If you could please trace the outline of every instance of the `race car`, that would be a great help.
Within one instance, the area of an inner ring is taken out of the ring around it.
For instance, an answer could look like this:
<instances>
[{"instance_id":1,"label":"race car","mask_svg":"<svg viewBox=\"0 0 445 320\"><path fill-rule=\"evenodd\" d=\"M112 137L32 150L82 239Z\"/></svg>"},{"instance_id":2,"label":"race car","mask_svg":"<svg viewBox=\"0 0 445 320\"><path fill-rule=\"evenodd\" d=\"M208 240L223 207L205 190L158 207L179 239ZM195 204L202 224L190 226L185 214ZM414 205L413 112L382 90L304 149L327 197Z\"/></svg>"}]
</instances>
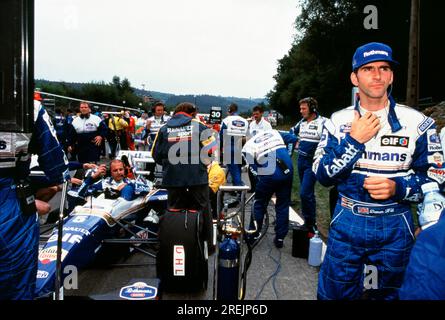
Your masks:
<instances>
[{"instance_id":1,"label":"race car","mask_svg":"<svg viewBox=\"0 0 445 320\"><path fill-rule=\"evenodd\" d=\"M147 246L146 252L156 259L157 243L157 229L159 217L166 208L167 198L167 190L154 188L154 183L138 176L137 181L145 184L149 192L139 196L130 202L109 192L103 192L99 194L90 194L84 200L69 196L70 201L81 201L82 205L75 205L67 217L63 218L63 228L61 250L61 270L81 270L88 267L99 259L110 262L118 253L122 254L121 250L115 250L117 246L121 249L125 248L124 252L128 253L143 246ZM58 228L57 223L48 234L41 235L42 244L39 251L36 287L36 298L50 298L55 291L55 287L57 272L57 252ZM70 272L58 272L61 276L61 284Z\"/></svg>"}]
</instances>

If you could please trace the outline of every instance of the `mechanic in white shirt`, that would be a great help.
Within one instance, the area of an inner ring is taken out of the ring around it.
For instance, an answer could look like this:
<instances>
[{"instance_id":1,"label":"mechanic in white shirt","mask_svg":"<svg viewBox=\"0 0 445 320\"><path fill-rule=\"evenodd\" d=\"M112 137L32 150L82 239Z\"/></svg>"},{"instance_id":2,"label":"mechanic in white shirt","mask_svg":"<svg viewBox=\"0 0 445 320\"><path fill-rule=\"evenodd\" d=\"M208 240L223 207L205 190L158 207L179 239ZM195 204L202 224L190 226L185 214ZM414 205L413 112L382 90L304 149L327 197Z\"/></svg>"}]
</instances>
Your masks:
<instances>
[{"instance_id":1,"label":"mechanic in white shirt","mask_svg":"<svg viewBox=\"0 0 445 320\"><path fill-rule=\"evenodd\" d=\"M248 133L247 138L249 139L254 136L261 131L270 130L272 130L272 127L270 123L263 117L264 109L259 105L258 105L253 108L252 115L252 120L249 125Z\"/></svg>"}]
</instances>

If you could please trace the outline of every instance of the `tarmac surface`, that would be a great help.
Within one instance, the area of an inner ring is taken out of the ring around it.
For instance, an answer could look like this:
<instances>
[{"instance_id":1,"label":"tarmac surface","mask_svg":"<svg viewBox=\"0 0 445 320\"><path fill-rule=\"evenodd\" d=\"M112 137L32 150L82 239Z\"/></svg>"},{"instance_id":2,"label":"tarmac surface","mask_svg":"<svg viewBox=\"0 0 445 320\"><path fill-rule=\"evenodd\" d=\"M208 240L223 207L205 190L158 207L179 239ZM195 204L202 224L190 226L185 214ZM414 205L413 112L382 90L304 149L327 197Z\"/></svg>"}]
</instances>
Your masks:
<instances>
[{"instance_id":1,"label":"tarmac surface","mask_svg":"<svg viewBox=\"0 0 445 320\"><path fill-rule=\"evenodd\" d=\"M319 267L310 267L306 259L292 257L292 229L285 239L284 248L278 249L273 245L275 214L273 200L268 207L269 220L270 224L268 229L261 241L253 248L251 265L247 273L245 300L315 300L317 287ZM109 265L103 266L93 266L79 272L78 283L78 288L63 291L65 298L98 299L112 300L118 297L117 293L123 287L133 283L137 280L157 283L155 258L140 252L135 251L127 257L119 260L114 264L128 264L124 266ZM215 253L209 256L208 267L208 289L197 293L184 294L174 293L161 293L160 300L213 300L214 264L217 256ZM294 224L302 223L302 219L291 210L290 218ZM245 212L245 221L249 221L252 206L247 204ZM55 208L61 197L56 197L51 202ZM242 251L244 256L248 248L244 243Z\"/></svg>"}]
</instances>

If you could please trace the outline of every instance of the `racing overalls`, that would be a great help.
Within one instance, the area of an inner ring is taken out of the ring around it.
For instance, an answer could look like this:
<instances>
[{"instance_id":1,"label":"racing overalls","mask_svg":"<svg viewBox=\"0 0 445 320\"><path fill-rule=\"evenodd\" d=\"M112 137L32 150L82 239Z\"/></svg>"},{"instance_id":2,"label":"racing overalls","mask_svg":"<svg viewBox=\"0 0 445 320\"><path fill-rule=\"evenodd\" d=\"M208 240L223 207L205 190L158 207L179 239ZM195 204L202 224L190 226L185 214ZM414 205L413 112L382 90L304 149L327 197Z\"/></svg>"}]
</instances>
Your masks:
<instances>
[{"instance_id":1,"label":"racing overalls","mask_svg":"<svg viewBox=\"0 0 445 320\"><path fill-rule=\"evenodd\" d=\"M310 228L314 227L316 223L316 208L315 187L316 179L315 175L312 171L313 158L318 144L321 138L323 125L325 118L317 114L316 118L309 122L303 119L297 123L294 127L290 129L290 133L295 135L298 140L298 159L297 163L300 182L300 194L302 214L304 218L306 226Z\"/></svg>"},{"instance_id":2,"label":"racing overalls","mask_svg":"<svg viewBox=\"0 0 445 320\"><path fill-rule=\"evenodd\" d=\"M276 215L275 236L277 240L283 240L288 233L289 213L289 209L291 196L293 175L293 168L291 156L296 140L295 136L288 133L283 133L276 130L261 131L254 137L247 141L242 151L247 163L257 175L258 179L253 206L254 216L257 223L257 235L262 227L264 216L267 212L267 208L273 194L277 195L275 207ZM250 228L252 231L255 227L251 224Z\"/></svg>"},{"instance_id":3,"label":"racing overalls","mask_svg":"<svg viewBox=\"0 0 445 320\"><path fill-rule=\"evenodd\" d=\"M107 135L107 128L104 121L99 117L90 113L88 116L79 116L75 118L69 127L68 138L68 146L75 146L76 152L77 150L78 161L82 163L91 162L100 162L101 146L97 146L94 141L96 136L102 136L103 140Z\"/></svg>"},{"instance_id":4,"label":"racing overalls","mask_svg":"<svg viewBox=\"0 0 445 320\"><path fill-rule=\"evenodd\" d=\"M220 132L220 145L222 148L223 164L226 164L229 172L232 178L232 182L233 186L242 186L244 184L241 178L242 156L241 152L242 150L243 138L246 137L249 125L246 119L234 113L223 120Z\"/></svg>"},{"instance_id":5,"label":"racing overalls","mask_svg":"<svg viewBox=\"0 0 445 320\"><path fill-rule=\"evenodd\" d=\"M435 225L431 226L419 234L412 250L408 265L406 269L404 280L401 288L399 294L400 299L405 300L445 300L445 275L444 271L445 255L445 211L443 211L439 220Z\"/></svg>"},{"instance_id":6,"label":"racing overalls","mask_svg":"<svg viewBox=\"0 0 445 320\"><path fill-rule=\"evenodd\" d=\"M325 186L337 185L339 194L330 228L326 254L319 274L318 299L360 299L365 285L371 298L396 299L398 294L414 240L412 215L409 201L419 201L421 197L421 185L430 181L443 179L443 172L436 168L442 163L435 163L435 155L440 162L443 160L441 144L436 132L434 120L411 108L397 104L391 97L385 109L375 112L380 119L381 129L373 138L364 144L358 142L349 135L354 117L354 109L364 115L358 101L355 105L334 113L329 121L325 122L322 139L317 148L313 169L319 182ZM396 194L387 200L374 200L363 187L364 179L369 176L387 177L396 183ZM371 266L366 268L377 273L364 275L364 265Z\"/></svg>"},{"instance_id":7,"label":"racing overalls","mask_svg":"<svg viewBox=\"0 0 445 320\"><path fill-rule=\"evenodd\" d=\"M149 144L149 148L151 149L153 145L153 142L160 128L165 125L170 118L170 116L169 116L164 115L160 117L154 116L150 117L146 120L151 121L151 124L148 132Z\"/></svg>"},{"instance_id":8,"label":"racing overalls","mask_svg":"<svg viewBox=\"0 0 445 320\"><path fill-rule=\"evenodd\" d=\"M37 212L25 210L20 205L18 182L27 180L29 174L30 158L30 153L38 154L40 167L45 173L48 179L55 184L59 184L70 177L67 169L68 161L56 137L56 133L45 110L41 106L39 102L35 100L35 122L33 134L4 132L0 132L0 265L0 300L7 299L33 299L37 270L39 234L39 228Z\"/></svg>"}]
</instances>

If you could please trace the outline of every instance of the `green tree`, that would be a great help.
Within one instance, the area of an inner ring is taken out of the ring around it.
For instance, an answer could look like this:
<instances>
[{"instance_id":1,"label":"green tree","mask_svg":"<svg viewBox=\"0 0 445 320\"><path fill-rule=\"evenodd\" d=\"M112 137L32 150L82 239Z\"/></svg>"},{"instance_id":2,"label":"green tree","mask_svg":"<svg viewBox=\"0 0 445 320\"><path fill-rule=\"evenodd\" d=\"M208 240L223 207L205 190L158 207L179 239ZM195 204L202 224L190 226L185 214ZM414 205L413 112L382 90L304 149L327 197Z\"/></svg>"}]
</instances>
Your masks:
<instances>
[{"instance_id":1,"label":"green tree","mask_svg":"<svg viewBox=\"0 0 445 320\"><path fill-rule=\"evenodd\" d=\"M404 68L396 69L396 79L392 94L398 101L404 101L406 90L406 66L409 23L409 2L354 0L300 0L302 10L295 23L297 35L291 49L278 63L277 73L274 77L276 83L274 87L268 94L271 107L280 111L284 114L298 117L298 100L307 96L313 96L318 100L320 112L328 117L333 112L350 104L352 84L349 79L351 71L351 61L354 51L358 46L371 41L384 42L390 44L393 49L396 58ZM365 6L373 4L378 10L378 29L366 29L363 23L367 15L364 11Z\"/></svg>"}]
</instances>

